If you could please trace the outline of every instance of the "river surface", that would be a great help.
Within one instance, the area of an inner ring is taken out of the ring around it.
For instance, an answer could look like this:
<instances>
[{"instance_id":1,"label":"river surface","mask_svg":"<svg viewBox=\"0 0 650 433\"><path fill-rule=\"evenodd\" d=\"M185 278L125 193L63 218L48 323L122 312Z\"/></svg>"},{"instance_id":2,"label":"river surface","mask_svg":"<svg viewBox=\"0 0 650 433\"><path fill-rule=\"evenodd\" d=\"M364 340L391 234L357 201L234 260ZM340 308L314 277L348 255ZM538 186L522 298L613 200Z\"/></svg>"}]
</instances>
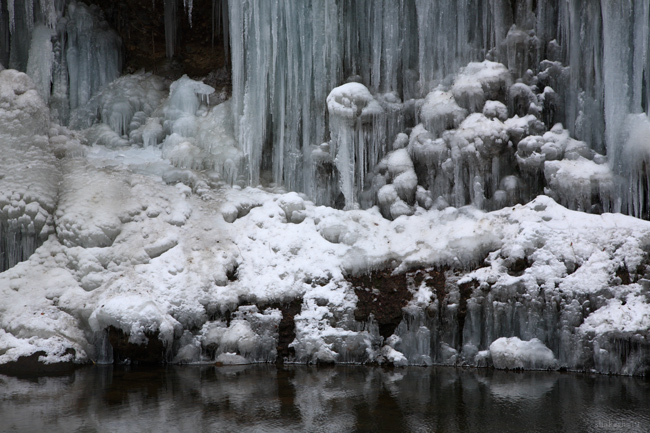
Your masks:
<instances>
[{"instance_id":1,"label":"river surface","mask_svg":"<svg viewBox=\"0 0 650 433\"><path fill-rule=\"evenodd\" d=\"M650 432L650 379L547 372L509 372L489 370L414 367L395 369L358 366L327 367L252 365L225 367L203 366L171 366L154 368L98 366L79 369L68 375L51 377L19 377L0 375L0 431L6 432L391 432Z\"/></svg>"}]
</instances>

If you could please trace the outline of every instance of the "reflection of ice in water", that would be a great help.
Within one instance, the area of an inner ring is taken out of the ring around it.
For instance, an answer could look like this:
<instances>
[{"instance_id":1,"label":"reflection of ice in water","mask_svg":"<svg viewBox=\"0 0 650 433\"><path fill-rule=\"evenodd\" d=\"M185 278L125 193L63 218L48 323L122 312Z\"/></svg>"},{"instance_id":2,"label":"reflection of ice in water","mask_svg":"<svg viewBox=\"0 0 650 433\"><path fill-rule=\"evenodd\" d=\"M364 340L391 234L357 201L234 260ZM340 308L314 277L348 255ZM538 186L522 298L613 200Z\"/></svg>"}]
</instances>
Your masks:
<instances>
[{"instance_id":1,"label":"reflection of ice in water","mask_svg":"<svg viewBox=\"0 0 650 433\"><path fill-rule=\"evenodd\" d=\"M649 384L642 379L550 373L522 373L444 368L421 368L387 369L363 366L324 368L297 366L248 365L226 367L196 366L152 368L122 368L106 367L80 369L69 376L23 379L0 375L0 431L30 432L35 431L61 432L80 431L107 432L202 431L273 432L429 431L462 432L540 431L642 432L650 422L650 401Z\"/></svg>"},{"instance_id":2,"label":"reflection of ice in water","mask_svg":"<svg viewBox=\"0 0 650 433\"><path fill-rule=\"evenodd\" d=\"M295 377L291 382L296 391L296 405L299 409L303 424L306 431L316 431L318 426L329 425L329 431L350 431L355 426L356 418L354 414L346 411L344 406L338 403L350 399L363 399L363 391L356 382L348 382L348 386L340 386L347 382L340 374L340 369L297 369ZM329 423L323 422L331 416L332 412L336 412L336 419Z\"/></svg>"},{"instance_id":3,"label":"reflection of ice in water","mask_svg":"<svg viewBox=\"0 0 650 433\"><path fill-rule=\"evenodd\" d=\"M496 372L490 377L485 377L478 379L489 388L490 394L499 399L516 400L536 400L541 398L555 387L558 381L559 375L552 373L510 373Z\"/></svg>"}]
</instances>

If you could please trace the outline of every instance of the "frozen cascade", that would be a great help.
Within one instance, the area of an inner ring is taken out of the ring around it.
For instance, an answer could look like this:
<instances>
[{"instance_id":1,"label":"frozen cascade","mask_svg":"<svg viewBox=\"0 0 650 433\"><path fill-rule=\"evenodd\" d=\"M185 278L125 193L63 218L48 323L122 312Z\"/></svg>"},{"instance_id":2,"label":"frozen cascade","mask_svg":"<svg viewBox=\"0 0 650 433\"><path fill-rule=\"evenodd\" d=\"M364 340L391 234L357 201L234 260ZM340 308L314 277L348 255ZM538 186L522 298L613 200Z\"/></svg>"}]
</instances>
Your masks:
<instances>
[{"instance_id":1,"label":"frozen cascade","mask_svg":"<svg viewBox=\"0 0 650 433\"><path fill-rule=\"evenodd\" d=\"M353 209L357 203L356 190L356 185L363 185L363 178L366 171L367 148L377 144L380 140L375 140L364 131L364 123L372 123L373 119L383 115L383 109L374 99L366 87L358 83L349 83L333 89L327 99L332 137L330 148L330 152L335 162L340 178L340 188L345 199L345 209Z\"/></svg>"},{"instance_id":2,"label":"frozen cascade","mask_svg":"<svg viewBox=\"0 0 650 433\"><path fill-rule=\"evenodd\" d=\"M117 137L128 136L141 125L132 122L138 113L146 117L151 116L158 107L163 99L167 96L167 88L162 79L149 73L139 73L118 78L106 86L85 104L72 111L70 122L71 127L77 129L86 129L98 123L102 123L108 126Z\"/></svg>"},{"instance_id":3,"label":"frozen cascade","mask_svg":"<svg viewBox=\"0 0 650 433\"><path fill-rule=\"evenodd\" d=\"M33 32L28 64L26 70L27 74L31 77L37 87L39 93L47 105L49 101L53 74L54 53L52 43L52 39L55 33L51 29L40 24Z\"/></svg>"},{"instance_id":4,"label":"frozen cascade","mask_svg":"<svg viewBox=\"0 0 650 433\"><path fill-rule=\"evenodd\" d=\"M50 103L53 117L60 123L67 124L70 110L84 104L102 87L117 78L121 72L121 41L115 32L108 27L96 6L91 7L73 0L31 0L16 8L13 1L6 3L0 2L0 9L6 6L11 24L9 29L3 29L4 15L0 18L0 31L5 31L7 47L0 46L0 59L7 58L5 65L15 69L28 72L36 82L45 100Z\"/></svg>"},{"instance_id":5,"label":"frozen cascade","mask_svg":"<svg viewBox=\"0 0 650 433\"><path fill-rule=\"evenodd\" d=\"M613 209L639 217L650 215L650 209L647 202L650 192L643 180L646 170L644 162L648 154L642 155L638 153L642 146L638 139L626 140L626 136L638 136L639 128L644 128L630 116L637 113L649 112L648 101L650 90L647 81L650 74L650 6L647 1L628 1L626 2L602 2L603 28L608 37L604 39L604 77L605 118L607 146L607 153L614 173L623 178L619 183L621 202ZM629 173L633 173L630 180Z\"/></svg>"},{"instance_id":6,"label":"frozen cascade","mask_svg":"<svg viewBox=\"0 0 650 433\"><path fill-rule=\"evenodd\" d=\"M645 85L650 57L648 53L649 6L646 0L615 2L516 2L512 5L500 0L470 1L368 1L332 3L314 1L290 8L280 1L272 5L251 2L244 8L239 1L230 5L231 38L234 82L233 91L237 136L248 163L249 181L256 185L262 172L269 170L275 183L282 182L291 189L304 191L319 203L335 204L337 193L336 173L327 173L328 150L320 144L328 141L324 106L318 104L326 93L346 77L364 84L383 106L392 125L391 116L400 118L401 130L388 126L388 133L374 134L391 144L396 134L416 125L414 107L422 106L422 99L442 84L448 91L451 78L466 63L486 59L505 63L517 88L509 89L509 83L496 98L508 106L508 117L533 115L540 121L525 128L513 124L510 139L514 145L528 134L543 134L542 121L548 130L561 121L571 135L599 154L607 153L610 167L618 176L628 164L621 160L625 134L620 129L629 113L647 111L649 86ZM456 188L459 196L452 199L430 189L421 177L420 183L434 200L440 196L457 205L473 202L492 207L528 199L550 186L541 175L505 170L513 162L512 150L506 150L511 156L500 161L493 160L490 181L482 173L467 175ZM624 179L616 177L621 200L611 201L611 189L583 206L638 214ZM488 99L455 92L460 107L477 112ZM511 175L521 184L514 195L502 189L499 181ZM356 196L377 204L371 193L361 193L371 185L355 184ZM297 49L293 33L300 34L313 49ZM310 44L317 25L325 26L316 44ZM388 105L379 95L392 94L398 104ZM310 66L325 59L328 69L310 70ZM247 111L251 100L266 108ZM272 166L264 165L266 152L272 156ZM472 199L481 189L487 200ZM467 169L456 166L456 178ZM383 144L378 159L390 148ZM255 33L268 31L268 38ZM435 125L434 135L443 132ZM430 120L429 110L421 114ZM295 82L300 92L292 91ZM241 125L256 125L251 129Z\"/></svg>"},{"instance_id":7,"label":"frozen cascade","mask_svg":"<svg viewBox=\"0 0 650 433\"><path fill-rule=\"evenodd\" d=\"M248 182L253 185L259 184L262 169L272 171L272 181L285 183L290 189L309 190L307 172L312 144L317 145L325 141L327 133L324 114L326 110L325 102L328 92L337 85L341 79L337 6L333 0L295 2L254 0L250 2L231 1L229 4L233 86L233 114L235 118L235 129L239 145L247 160Z\"/></svg>"},{"instance_id":8,"label":"frozen cascade","mask_svg":"<svg viewBox=\"0 0 650 433\"><path fill-rule=\"evenodd\" d=\"M210 94L214 93L215 89L201 82L195 81L185 75L170 85L170 100L168 104L167 117L170 120L176 120L184 115L195 115L200 104L205 98L206 102Z\"/></svg>"},{"instance_id":9,"label":"frozen cascade","mask_svg":"<svg viewBox=\"0 0 650 433\"><path fill-rule=\"evenodd\" d=\"M239 30L231 33L235 127L240 149L247 159L248 184L271 181L304 192L319 203L334 204L339 196L337 174L328 169L327 150L321 145L330 139L325 96L347 76L366 85L384 110L388 121L375 123L371 135L384 141L369 161L380 161L397 134L417 125L417 110L426 96L440 84L447 88L452 76L470 61L489 59L506 64L514 79L531 88L527 97L537 97L535 113L528 113L521 93L515 106L508 100L509 115L535 114L548 128L561 121L572 136L584 142L597 153L607 153L619 194L618 202L596 196L590 206L639 215L646 213L630 194L627 181L620 176L631 163L624 159L625 134L620 127L626 123L627 115L647 111L649 86L645 85L648 67L648 2L643 0L630 0L615 3L578 1L569 3L482 1L364 1L354 2L312 1L293 6L279 0L269 3L236 3L227 8L215 0L213 10L228 10L230 25ZM97 34L79 23L97 23L87 15L75 21L75 14L84 14L89 9L74 2L31 0L18 8L14 1L1 3L7 18L4 31L10 34L3 56L12 68L27 70L33 32L40 23L54 29L58 20L68 21L66 34L58 30L52 39L52 115L66 124L69 110L85 103L98 89L119 75L119 43L113 33L101 31L94 44L100 49L88 50L90 38L79 38L80 31ZM488 197L498 190L499 177L514 175L528 192L514 199L520 202L550 186L519 173L502 173L487 185L474 174L457 189L465 196L450 202L463 203L505 204L501 192L494 201ZM167 55L173 55L177 21L174 14L178 1L166 0ZM373 186L365 182L354 186L363 207L377 203ZM442 196L428 189L424 179L418 180L432 200ZM182 6L190 21L193 2L185 0ZM372 165L360 177L371 182ZM31 66L49 64L48 55ZM31 35L27 38L12 37L13 33ZM486 201L472 199L486 193ZM462 96L454 95L463 109ZM530 180L537 184L535 188L527 187Z\"/></svg>"},{"instance_id":10,"label":"frozen cascade","mask_svg":"<svg viewBox=\"0 0 650 433\"><path fill-rule=\"evenodd\" d=\"M60 176L54 155L48 141L49 123L49 112L35 85L27 75L13 70L8 69L0 71L0 147L4 156L0 164L0 273L25 260L53 233L53 212L56 206Z\"/></svg>"},{"instance_id":11,"label":"frozen cascade","mask_svg":"<svg viewBox=\"0 0 650 433\"><path fill-rule=\"evenodd\" d=\"M241 173L242 157L241 152L237 149L230 112L230 101L209 108L209 95L214 93L214 88L184 76L170 85L170 96L162 107L162 126L159 137L163 137L162 148L163 154L177 167L198 170L212 170L221 179L231 185L237 181ZM151 122L148 121L143 130L143 139L146 139L151 129ZM153 126L157 124L158 120L154 120Z\"/></svg>"},{"instance_id":12,"label":"frozen cascade","mask_svg":"<svg viewBox=\"0 0 650 433\"><path fill-rule=\"evenodd\" d=\"M67 35L66 58L68 68L70 88L69 87L70 109L72 110L87 103L94 94L102 87L116 79L120 74L122 68L121 61L121 41L118 35L112 30L105 27L100 21L97 12L83 4L74 2L69 2L67 12Z\"/></svg>"},{"instance_id":13,"label":"frozen cascade","mask_svg":"<svg viewBox=\"0 0 650 433\"><path fill-rule=\"evenodd\" d=\"M628 115L622 131L624 138L621 158L624 162L626 172L629 173L627 196L627 213L645 219L650 219L650 178L647 173L649 168L650 160L650 117L644 113Z\"/></svg>"},{"instance_id":14,"label":"frozen cascade","mask_svg":"<svg viewBox=\"0 0 650 433\"><path fill-rule=\"evenodd\" d=\"M30 34L26 42L12 36L10 61L25 68L34 79L12 70L0 70L0 96L21 109L2 112L2 159L0 233L3 260L0 290L10 301L0 305L2 363L44 348L52 360L120 360L107 340L107 328L117 328L128 342L165 345L164 362L271 362L279 357L298 362L369 362L403 364L493 365L499 368L564 368L628 374L648 374L649 223L605 212L619 210L647 218L650 121L648 117L648 3L643 1L604 2L404 1L253 1L229 4L233 58L233 100L213 106L208 99L215 89L185 76L172 84L168 95L164 81L146 72L110 79L119 72L118 39L97 20L96 10L71 1L55 29L43 24L36 1L12 11L14 34ZM54 123L39 93L51 88L52 111L63 113L69 69L72 125L82 130L91 147L76 146L75 134ZM255 188L211 188L223 184L262 183L308 192L318 203L335 204L347 211L314 205L297 193L279 194ZM91 50L85 39L91 22L101 32ZM353 278L370 270L374 281L364 286ZM35 293L27 311L20 308L27 293ZM604 215L577 214L558 205L567 207ZM33 341L18 337L33 332Z\"/></svg>"},{"instance_id":15,"label":"frozen cascade","mask_svg":"<svg viewBox=\"0 0 650 433\"><path fill-rule=\"evenodd\" d=\"M237 127L242 150L249 158L250 181L255 184L259 178L264 144L270 141L273 157L272 177L276 183L283 181L291 189L301 189L320 198L317 187L304 173L304 167L309 167L311 147L327 140L323 115L316 114L325 110L322 102L327 92L345 76L356 75L374 92L402 94L405 101L421 93L416 90L418 55L418 36L411 26L417 15L413 2L378 2L364 1L339 4L313 1L289 8L282 2L259 5L254 1L245 9L240 2L231 2L229 9L231 14L233 61L233 92L235 115L243 124L256 125L253 131ZM436 39L430 41L427 50L419 53L420 59L427 58L434 47L454 27L445 20ZM263 104L267 109L248 112L246 100L264 101L268 94L271 100ZM444 65L450 73L473 56L465 54L452 64L451 60ZM294 32L298 32L312 50L297 49ZM443 1L440 7L449 13L456 10L456 2ZM411 106L406 105L395 115L405 117ZM269 30L269 38L263 38L254 32ZM297 168L297 173L284 169L287 164ZM467 43L459 42L456 49L467 49ZM385 138L391 143L397 130ZM297 122L285 116L298 115ZM438 13L437 5L431 12L432 16ZM280 19L272 20L274 12ZM273 127L267 132L267 124Z\"/></svg>"}]
</instances>

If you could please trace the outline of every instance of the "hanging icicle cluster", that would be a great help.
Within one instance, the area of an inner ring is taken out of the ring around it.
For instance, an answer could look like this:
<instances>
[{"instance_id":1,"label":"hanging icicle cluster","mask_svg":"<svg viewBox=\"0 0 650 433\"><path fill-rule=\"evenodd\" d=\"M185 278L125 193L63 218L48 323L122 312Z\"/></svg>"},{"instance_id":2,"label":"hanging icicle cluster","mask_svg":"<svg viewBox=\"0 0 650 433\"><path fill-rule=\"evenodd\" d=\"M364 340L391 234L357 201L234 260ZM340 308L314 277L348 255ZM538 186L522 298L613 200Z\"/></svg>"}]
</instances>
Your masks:
<instances>
[{"instance_id":1,"label":"hanging icicle cluster","mask_svg":"<svg viewBox=\"0 0 650 433\"><path fill-rule=\"evenodd\" d=\"M472 202L489 208L525 200L545 190L565 204L585 210L622 211L637 216L649 216L647 164L645 130L650 96L649 7L648 0L551 2L492 0L308 1L297 4L281 1L229 1L233 71L233 106L240 147L248 159L248 183L257 184L268 171L271 181L308 193L316 202L333 205L344 189L350 189L336 152L339 127L329 124L324 98L332 88L349 80L363 83L383 109L383 114L361 130L373 139L357 141L373 151L355 149L358 170L354 196L369 204L377 204L379 184L372 186L373 169L390 150L397 133L408 132L421 121L433 140L443 139L444 131L470 127L456 123L433 126L430 121L441 118L431 113L432 91L451 92L459 107L473 113L487 109L486 117L510 124L498 160L480 153L468 159L453 151L460 135L448 136L445 146L450 153L437 169L457 172L444 182L432 171L432 163L418 159L416 148L409 146L416 167L420 167L419 183L434 200L441 198L458 206ZM559 122L586 150L579 155L589 161L591 174L578 189L559 180L578 182L577 177L562 177L567 140L561 141L559 156L543 155L549 161L559 161L532 171L518 166L515 158L541 155L540 148L516 149L519 142L528 135L541 137ZM508 85L486 99L453 78L467 63L486 59L504 64L509 72ZM505 114L491 114L498 102L504 105ZM600 168L605 159L598 154L607 154L608 165ZM600 174L606 166L612 173Z\"/></svg>"}]
</instances>

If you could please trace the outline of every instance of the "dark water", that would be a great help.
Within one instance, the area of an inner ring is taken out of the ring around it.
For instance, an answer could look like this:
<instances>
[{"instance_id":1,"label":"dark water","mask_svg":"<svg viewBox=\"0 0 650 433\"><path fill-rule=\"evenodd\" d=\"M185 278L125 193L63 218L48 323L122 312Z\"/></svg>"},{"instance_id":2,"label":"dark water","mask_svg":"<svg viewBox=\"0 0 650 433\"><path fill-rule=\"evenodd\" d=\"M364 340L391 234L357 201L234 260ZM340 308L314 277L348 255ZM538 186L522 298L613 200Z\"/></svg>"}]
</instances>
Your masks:
<instances>
[{"instance_id":1,"label":"dark water","mask_svg":"<svg viewBox=\"0 0 650 433\"><path fill-rule=\"evenodd\" d=\"M20 378L0 375L0 432L15 432L303 432L483 432L650 432L650 383L649 379L538 372L517 373L488 370L467 370L448 368L409 368L392 370L358 366L322 368L300 366L282 367L256 365L235 367L180 366L155 368L115 367L91 367L78 370L69 376Z\"/></svg>"}]
</instances>

